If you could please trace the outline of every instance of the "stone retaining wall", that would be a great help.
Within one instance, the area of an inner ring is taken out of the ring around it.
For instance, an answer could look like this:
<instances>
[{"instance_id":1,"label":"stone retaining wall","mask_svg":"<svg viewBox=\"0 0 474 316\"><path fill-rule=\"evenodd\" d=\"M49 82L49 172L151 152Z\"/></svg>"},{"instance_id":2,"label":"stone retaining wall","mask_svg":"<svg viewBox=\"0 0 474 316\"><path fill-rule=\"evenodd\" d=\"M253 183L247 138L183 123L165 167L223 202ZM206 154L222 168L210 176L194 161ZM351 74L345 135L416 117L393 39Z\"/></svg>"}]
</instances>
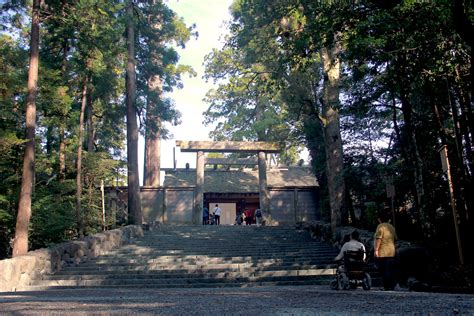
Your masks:
<instances>
[{"instance_id":1,"label":"stone retaining wall","mask_svg":"<svg viewBox=\"0 0 474 316\"><path fill-rule=\"evenodd\" d=\"M76 265L91 258L96 257L130 242L134 239L143 236L142 226L130 225L90 236L77 240L62 243L51 247L28 252L26 255L0 261L0 292L23 290L27 288L31 280L41 278L42 275L52 273L60 270L66 266Z\"/></svg>"}]
</instances>

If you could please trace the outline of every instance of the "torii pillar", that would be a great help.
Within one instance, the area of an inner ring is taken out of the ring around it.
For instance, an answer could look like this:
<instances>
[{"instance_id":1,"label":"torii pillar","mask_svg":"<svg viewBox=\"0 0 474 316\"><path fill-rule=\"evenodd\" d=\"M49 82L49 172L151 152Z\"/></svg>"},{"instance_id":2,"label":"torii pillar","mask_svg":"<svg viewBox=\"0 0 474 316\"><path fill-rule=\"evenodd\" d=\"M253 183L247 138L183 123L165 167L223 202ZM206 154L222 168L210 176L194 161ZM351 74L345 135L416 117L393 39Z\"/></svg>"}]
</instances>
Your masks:
<instances>
[{"instance_id":1,"label":"torii pillar","mask_svg":"<svg viewBox=\"0 0 474 316\"><path fill-rule=\"evenodd\" d=\"M259 199L261 211L265 214L270 215L269 199L269 193L267 188L267 184L266 161L266 154L263 150L258 153L258 164L259 186Z\"/></svg>"},{"instance_id":2,"label":"torii pillar","mask_svg":"<svg viewBox=\"0 0 474 316\"><path fill-rule=\"evenodd\" d=\"M195 195L192 219L194 225L198 225L198 224L202 223L202 215L204 196L204 169L205 165L204 163L205 157L203 151L197 151L196 170L196 182Z\"/></svg>"},{"instance_id":3,"label":"torii pillar","mask_svg":"<svg viewBox=\"0 0 474 316\"><path fill-rule=\"evenodd\" d=\"M196 169L196 187L195 191L196 195L193 209L192 220L194 225L200 225L202 217L204 186L204 167L205 165L204 152L210 152L231 153L235 152L258 153L259 194L260 208L264 213L270 215L269 200L269 196L267 187L266 164L266 153L279 153L279 144L274 142L249 142L227 141L213 142L215 141L181 141L177 140L175 145L180 147L182 152L197 152Z\"/></svg>"}]
</instances>

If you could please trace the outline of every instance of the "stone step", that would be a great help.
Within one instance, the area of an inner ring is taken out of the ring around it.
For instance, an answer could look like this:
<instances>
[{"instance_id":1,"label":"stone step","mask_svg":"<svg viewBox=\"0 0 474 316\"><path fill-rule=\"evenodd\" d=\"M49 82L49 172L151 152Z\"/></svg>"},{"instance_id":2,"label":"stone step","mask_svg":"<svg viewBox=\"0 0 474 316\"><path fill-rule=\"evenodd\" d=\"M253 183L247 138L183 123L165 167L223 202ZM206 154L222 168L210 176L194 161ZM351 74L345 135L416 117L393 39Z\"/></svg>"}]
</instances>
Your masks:
<instances>
[{"instance_id":1,"label":"stone step","mask_svg":"<svg viewBox=\"0 0 474 316\"><path fill-rule=\"evenodd\" d=\"M190 241L182 240L162 240L144 242L142 241L135 244L136 247L148 247L155 248L159 246L165 249L170 249L176 247L198 247L207 246L207 248L215 249L222 248L228 248L233 249L237 245L247 245L251 247L258 247L262 245L270 245L275 247L284 248L308 248L315 247L315 242L300 242L297 240L284 242L275 240L267 241L238 240L226 241L200 240L194 240Z\"/></svg>"},{"instance_id":2,"label":"stone step","mask_svg":"<svg viewBox=\"0 0 474 316\"><path fill-rule=\"evenodd\" d=\"M315 244L300 245L294 244L288 246L284 246L276 244L244 244L240 243L240 244L235 243L231 245L219 245L219 246L203 244L185 244L181 245L175 242L171 245L156 243L153 246L149 245L136 245L122 248L113 252L116 253L134 251L147 253L150 252L164 252L176 250L187 250L193 252L224 252L228 251L233 253L236 252L250 252L254 253L254 251L261 252L301 252L308 251L306 252L317 251L334 251L334 248L319 246Z\"/></svg>"},{"instance_id":3,"label":"stone step","mask_svg":"<svg viewBox=\"0 0 474 316\"><path fill-rule=\"evenodd\" d=\"M294 267L297 268L304 268L335 266L330 262L325 262L321 261L317 262L296 262L270 263L257 264L255 263L237 263L229 262L209 264L177 264L173 265L157 264L142 265L136 264L131 264L127 265L123 264L107 265L108 264L83 266L63 270L66 271L81 271L89 269L99 269L109 271L116 269L127 270L122 267L128 267L136 269L144 268L142 270L184 270L192 271L197 269L216 270L230 269L239 270L250 268L258 268L262 269Z\"/></svg>"},{"instance_id":4,"label":"stone step","mask_svg":"<svg viewBox=\"0 0 474 316\"><path fill-rule=\"evenodd\" d=\"M250 260L234 261L193 261L171 262L163 262L148 260L148 263L144 261L138 262L134 260L115 262L106 261L102 262L86 263L79 265L82 267L96 267L100 268L107 267L134 266L159 267L170 268L181 266L191 267L222 266L227 266L230 264L237 266L276 266L297 265L295 264L303 265L330 264L334 263L330 260L318 259L283 259L261 260L256 260L248 261Z\"/></svg>"},{"instance_id":5,"label":"stone step","mask_svg":"<svg viewBox=\"0 0 474 316\"><path fill-rule=\"evenodd\" d=\"M123 255L94 258L84 263L85 265L90 264L113 263L140 263L144 264L151 263L179 263L183 262L210 263L226 262L230 261L235 262L260 262L273 261L280 262L286 260L286 261L305 260L331 260L334 258L333 253L315 254L287 254L283 253L279 254L257 255L246 255L242 256L224 255L220 256L208 255L190 255L182 256L176 255L172 256L168 255L164 256L156 255Z\"/></svg>"},{"instance_id":6,"label":"stone step","mask_svg":"<svg viewBox=\"0 0 474 316\"><path fill-rule=\"evenodd\" d=\"M127 271L127 269L148 271L179 270L193 271L200 270L237 270L241 271L245 269L264 269L269 270L274 269L297 268L306 268L308 269L316 267L334 267L334 265L329 262L291 262L271 264L235 263L231 262L227 263L212 264L196 265L181 264L177 265L162 265L158 264L142 265L98 265L82 266L63 270L66 271L74 271L70 273L92 270L96 269L100 271Z\"/></svg>"},{"instance_id":7,"label":"stone step","mask_svg":"<svg viewBox=\"0 0 474 316\"><path fill-rule=\"evenodd\" d=\"M224 278L228 279L243 277L247 278L252 277L272 277L295 276L326 276L335 274L335 268L305 268L301 269L293 268L295 269L273 270L247 269L239 271L218 270L214 271L210 270L193 270L195 271L182 270L173 272L172 270L158 271L140 271L143 273L121 273L118 271L113 271L84 274L75 274L71 275L63 274L58 274L46 276L39 282L45 281L80 280L101 280L120 279L124 280L131 279L179 279L200 278L207 279L211 278L220 279Z\"/></svg>"},{"instance_id":8,"label":"stone step","mask_svg":"<svg viewBox=\"0 0 474 316\"><path fill-rule=\"evenodd\" d=\"M215 284L236 282L240 283L261 282L292 281L311 281L316 277L333 277L333 270L324 270L315 274L310 271L301 271L300 275L297 270L293 272L285 271L280 271L280 273L276 273L240 275L237 274L233 275L211 277L198 275L196 276L190 275L185 278L162 278L158 276L148 275L148 278L126 277L120 275L113 278L104 278L96 277L88 279L77 278L50 280L43 280L35 281L32 286L52 287L61 286L83 286L81 287L97 286L124 285L122 286L133 285L140 285L144 287L151 285L184 284L203 283L210 283Z\"/></svg>"},{"instance_id":9,"label":"stone step","mask_svg":"<svg viewBox=\"0 0 474 316\"><path fill-rule=\"evenodd\" d=\"M189 239L217 239L222 241L228 239L241 239L264 240L279 240L283 241L288 240L294 240L298 239L302 241L311 241L310 233L304 232L299 233L293 230L279 231L273 231L272 229L264 228L258 230L240 231L233 231L233 227L224 227L221 228L210 230L203 228L202 231L180 231L179 229L172 231L165 231L161 230L151 231L146 231L143 240L145 241L154 239L158 235L163 239L172 239L177 236Z\"/></svg>"},{"instance_id":10,"label":"stone step","mask_svg":"<svg viewBox=\"0 0 474 316\"><path fill-rule=\"evenodd\" d=\"M234 264L251 265L279 265L300 263L311 264L326 263L333 264L332 257L310 256L300 256L276 257L258 257L237 259L215 258L201 259L183 258L169 259L165 260L158 258L119 258L97 259L89 262L85 262L79 265L83 267L94 266L110 266L133 265L158 266L169 266L171 267L180 265L195 266L200 266L226 264L230 263Z\"/></svg>"},{"instance_id":11,"label":"stone step","mask_svg":"<svg viewBox=\"0 0 474 316\"><path fill-rule=\"evenodd\" d=\"M227 258L232 257L248 257L257 255L261 257L285 256L334 256L338 253L335 250L330 248L323 248L323 249L313 246L310 248L282 248L262 245L258 247L250 247L244 246L225 249L226 248L209 248L203 247L199 248L185 247L174 247L166 249L153 249L145 247L126 248L119 251L115 251L104 254L104 258L115 256L150 256L162 257L180 255L193 256L197 257L201 256L214 257L223 257Z\"/></svg>"},{"instance_id":12,"label":"stone step","mask_svg":"<svg viewBox=\"0 0 474 316\"><path fill-rule=\"evenodd\" d=\"M231 247L209 247L201 245L190 246L188 245L184 247L174 244L176 245L160 248L155 248L147 246L143 246L125 247L119 250L113 250L103 255L105 256L109 254L115 255L126 254L142 254L146 255L151 254L165 255L184 254L195 255L218 254L224 254L228 253L233 256L240 256L260 254L270 254L274 253L281 254L299 254L303 253L313 254L321 253L321 254L338 252L333 248L326 248L315 245L304 247L298 247L294 246L290 247L280 247L269 244L265 246L265 244L256 246L252 245L234 245Z\"/></svg>"},{"instance_id":13,"label":"stone step","mask_svg":"<svg viewBox=\"0 0 474 316\"><path fill-rule=\"evenodd\" d=\"M162 236L156 235L153 237L144 235L143 239L137 240L137 244L152 244L161 243L166 244L171 242L171 244L178 243L200 243L205 242L209 244L221 245L226 244L235 244L239 242L244 242L252 244L269 243L274 243L275 245L282 244L289 244L293 243L304 244L311 244L316 242L309 239L304 239L298 236L290 239L288 238L262 237L264 236L252 238L251 236L246 236L238 237L225 235L221 234L221 235L214 237L205 238L193 236L186 237L181 235L177 235L166 238Z\"/></svg>"},{"instance_id":14,"label":"stone step","mask_svg":"<svg viewBox=\"0 0 474 316\"><path fill-rule=\"evenodd\" d=\"M146 231L144 237L96 258L92 258L76 266L65 267L53 275L43 276L42 280L33 281L29 290L45 288L110 287L126 288L192 287L209 287L271 285L328 284L334 278L336 266L332 260L339 252L329 245L311 240L309 234L286 227L260 227L216 226L210 227L186 226L164 227L151 231Z\"/></svg>"},{"instance_id":15,"label":"stone step","mask_svg":"<svg viewBox=\"0 0 474 316\"><path fill-rule=\"evenodd\" d=\"M160 252L172 251L177 249L182 250L188 250L194 252L207 252L218 251L243 252L249 249L249 251L262 251L266 252L271 251L303 251L307 250L320 251L334 251L334 248L323 245L319 245L316 243L298 244L296 240L294 243L287 245L280 245L277 243L257 243L259 244L245 243L219 244L220 245L212 244L194 243L190 242L183 244L176 242L170 243L156 242L152 245L146 245L138 244L131 246L126 246L114 252L138 251L149 252L155 251Z\"/></svg>"},{"instance_id":16,"label":"stone step","mask_svg":"<svg viewBox=\"0 0 474 316\"><path fill-rule=\"evenodd\" d=\"M255 266L243 264L238 264L226 263L228 264L215 265L191 266L183 265L179 265L167 267L159 266L130 265L112 266L89 266L85 267L81 266L60 271L48 277L60 276L83 275L88 274L92 275L113 274L162 274L166 273L173 274L183 274L206 273L212 274L226 272L247 272L247 273L284 270L326 270L331 269L333 270L337 267L333 264L302 264L272 265L263 265Z\"/></svg>"},{"instance_id":17,"label":"stone step","mask_svg":"<svg viewBox=\"0 0 474 316\"><path fill-rule=\"evenodd\" d=\"M230 282L212 282L194 283L168 284L153 283L141 284L130 284L106 285L102 284L97 286L72 285L68 286L36 285L28 287L28 291L42 291L54 289L57 290L66 289L89 288L87 289L102 288L100 289L107 288L130 289L136 288L140 289L149 288L220 288L243 287L257 287L261 286L263 287L282 286L325 285L327 287L332 277L319 277L317 278L302 280L281 280L250 282L238 282L234 281Z\"/></svg>"},{"instance_id":18,"label":"stone step","mask_svg":"<svg viewBox=\"0 0 474 316\"><path fill-rule=\"evenodd\" d=\"M300 257L304 256L330 257L338 253L333 250L319 250L315 249L294 251L288 251L275 249L263 250L259 251L258 249L253 250L251 249L246 249L230 251L221 250L219 251L209 250L193 251L185 249L172 249L174 250L160 251L139 251L141 250L133 251L110 252L103 255L104 258L121 257L152 257L161 258L161 257L185 255L189 258L195 257L224 258L239 258L254 257L269 258L285 256L296 256Z\"/></svg>"}]
</instances>

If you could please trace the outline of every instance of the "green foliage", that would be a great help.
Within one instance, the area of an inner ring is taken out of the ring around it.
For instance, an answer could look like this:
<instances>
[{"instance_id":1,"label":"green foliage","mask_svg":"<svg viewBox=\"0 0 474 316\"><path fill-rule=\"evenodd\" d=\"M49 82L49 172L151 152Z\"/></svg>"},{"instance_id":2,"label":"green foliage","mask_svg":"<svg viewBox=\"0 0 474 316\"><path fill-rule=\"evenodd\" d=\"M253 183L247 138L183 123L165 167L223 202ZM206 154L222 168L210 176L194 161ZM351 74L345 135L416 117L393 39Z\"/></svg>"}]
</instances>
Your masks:
<instances>
[{"instance_id":1,"label":"green foliage","mask_svg":"<svg viewBox=\"0 0 474 316\"><path fill-rule=\"evenodd\" d=\"M73 181L68 181L60 184L56 182L51 182L47 185L36 186L35 198L32 207L32 216L30 228L30 248L35 249L44 247L70 239L76 236L74 200L74 194L75 186Z\"/></svg>"},{"instance_id":2,"label":"green foliage","mask_svg":"<svg viewBox=\"0 0 474 316\"><path fill-rule=\"evenodd\" d=\"M455 248L451 220L445 215L450 213L448 184L441 168L438 150L441 144L448 145L457 205L466 239L474 226L472 221L473 199L461 192L472 191L474 164L472 114L472 40L466 31L473 29L473 11L469 1L414 1L395 1L388 3L376 1L326 1L294 0L290 1L236 0L231 9L230 34L223 49L211 52L206 59L206 77L220 84L218 88L208 92L206 100L210 105L205 114L207 123L218 123L212 135L215 139L248 139L258 131L281 123L289 129L277 136L290 143L305 144L309 150L313 166L321 187L320 201L323 217L328 218L325 165L323 101L325 96L322 65L318 55L321 48L330 47L338 40L342 45L341 62L342 75L339 112L344 149L345 178L348 206L351 210L361 212L361 226L374 228L376 212L392 208L392 201L386 195L387 177L392 178L395 189L393 206L400 236L410 240L424 240L428 245L445 244ZM264 100L265 109L274 109L257 118L255 114L260 100ZM455 11L459 3L462 10Z\"/></svg>"},{"instance_id":3,"label":"green foliage","mask_svg":"<svg viewBox=\"0 0 474 316\"><path fill-rule=\"evenodd\" d=\"M365 211L366 217L366 223L368 226L369 227L373 229L377 226L377 213L379 212L379 208L375 202L368 202L366 205L366 213Z\"/></svg>"},{"instance_id":4,"label":"green foliage","mask_svg":"<svg viewBox=\"0 0 474 316\"><path fill-rule=\"evenodd\" d=\"M115 159L109 154L105 152L94 152L90 153L86 152L84 159L84 176L106 181L117 177L116 171L120 166L122 162Z\"/></svg>"},{"instance_id":5,"label":"green foliage","mask_svg":"<svg viewBox=\"0 0 474 316\"><path fill-rule=\"evenodd\" d=\"M41 9L40 65L36 106L37 111L35 175L29 245L33 249L77 237L75 204L76 187L79 116L84 78L88 78L88 109L86 117L92 125L85 126L85 138L82 147L87 148L87 137L91 136L94 149L83 154L82 174L83 190L81 201L86 233L91 234L102 230L102 198L99 190L102 180L106 186L126 184L125 131L125 109L124 105L126 52L124 34L126 21L123 2L98 0L62 1L45 1ZM32 4L28 1L16 1L0 6L0 18L2 25L0 34L0 259L10 256L10 241L14 234L18 196L20 188L24 137L24 113L28 64L29 20ZM162 1L150 2L138 1L135 8L139 32L137 62L142 85L139 98L145 97L154 98L159 101L153 111L165 121L179 123L179 113L174 109L172 100L161 100L159 96L146 93L146 80L151 73L160 75L164 84L163 89L168 92L182 85L181 76L186 73L195 74L190 67L178 64L179 56L170 44L174 43L182 47L193 34L193 27L189 28ZM162 18L160 28L154 28L145 17L149 13L157 19Z\"/></svg>"},{"instance_id":6,"label":"green foliage","mask_svg":"<svg viewBox=\"0 0 474 316\"><path fill-rule=\"evenodd\" d=\"M180 18L161 1L138 3L136 8L137 12L137 26L138 40L137 53L138 57L137 62L137 92L139 100L139 111L142 115L141 119L145 122L144 129L155 131L159 130L161 135L167 137L168 132L162 123L167 122L177 125L181 115L176 109L172 101L164 97L163 92L172 92L174 88L182 88L182 77L185 73L191 76L197 75L191 66L178 64L179 58L178 54L171 44L184 48L187 41L193 36L198 36L194 31L194 26L187 27L184 21ZM149 85L157 80L160 84L154 88ZM156 125L158 120L146 119L159 117L160 124Z\"/></svg>"},{"instance_id":7,"label":"green foliage","mask_svg":"<svg viewBox=\"0 0 474 316\"><path fill-rule=\"evenodd\" d=\"M278 141L287 140L291 137L292 127L287 121L287 104L283 101L276 82L272 77L273 70L264 63L251 61L256 57L240 53L239 47L233 47L229 38L229 45L220 51L215 50L206 57L206 78L220 83L218 88L207 93L205 101L210 104L205 114L205 125L216 124L216 129L209 135L217 140L255 140ZM287 162L293 162L297 160L296 153L300 144L288 145L288 154L281 158Z\"/></svg>"}]
</instances>

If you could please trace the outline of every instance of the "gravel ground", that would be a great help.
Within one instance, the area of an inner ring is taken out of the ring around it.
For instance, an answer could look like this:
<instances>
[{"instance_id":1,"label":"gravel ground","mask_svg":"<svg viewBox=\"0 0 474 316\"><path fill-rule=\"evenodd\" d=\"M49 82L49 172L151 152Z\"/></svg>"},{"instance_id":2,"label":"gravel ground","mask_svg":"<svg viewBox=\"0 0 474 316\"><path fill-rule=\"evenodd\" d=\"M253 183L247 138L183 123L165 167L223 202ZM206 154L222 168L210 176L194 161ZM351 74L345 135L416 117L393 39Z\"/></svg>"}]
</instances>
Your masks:
<instances>
[{"instance_id":1,"label":"gravel ground","mask_svg":"<svg viewBox=\"0 0 474 316\"><path fill-rule=\"evenodd\" d=\"M424 315L474 315L474 295L412 292L405 291L387 292L377 290L365 291L361 289L346 291L334 291L324 286L280 287L266 287L207 289L101 289L57 290L33 292L0 293L0 315L273 315Z\"/></svg>"}]
</instances>

